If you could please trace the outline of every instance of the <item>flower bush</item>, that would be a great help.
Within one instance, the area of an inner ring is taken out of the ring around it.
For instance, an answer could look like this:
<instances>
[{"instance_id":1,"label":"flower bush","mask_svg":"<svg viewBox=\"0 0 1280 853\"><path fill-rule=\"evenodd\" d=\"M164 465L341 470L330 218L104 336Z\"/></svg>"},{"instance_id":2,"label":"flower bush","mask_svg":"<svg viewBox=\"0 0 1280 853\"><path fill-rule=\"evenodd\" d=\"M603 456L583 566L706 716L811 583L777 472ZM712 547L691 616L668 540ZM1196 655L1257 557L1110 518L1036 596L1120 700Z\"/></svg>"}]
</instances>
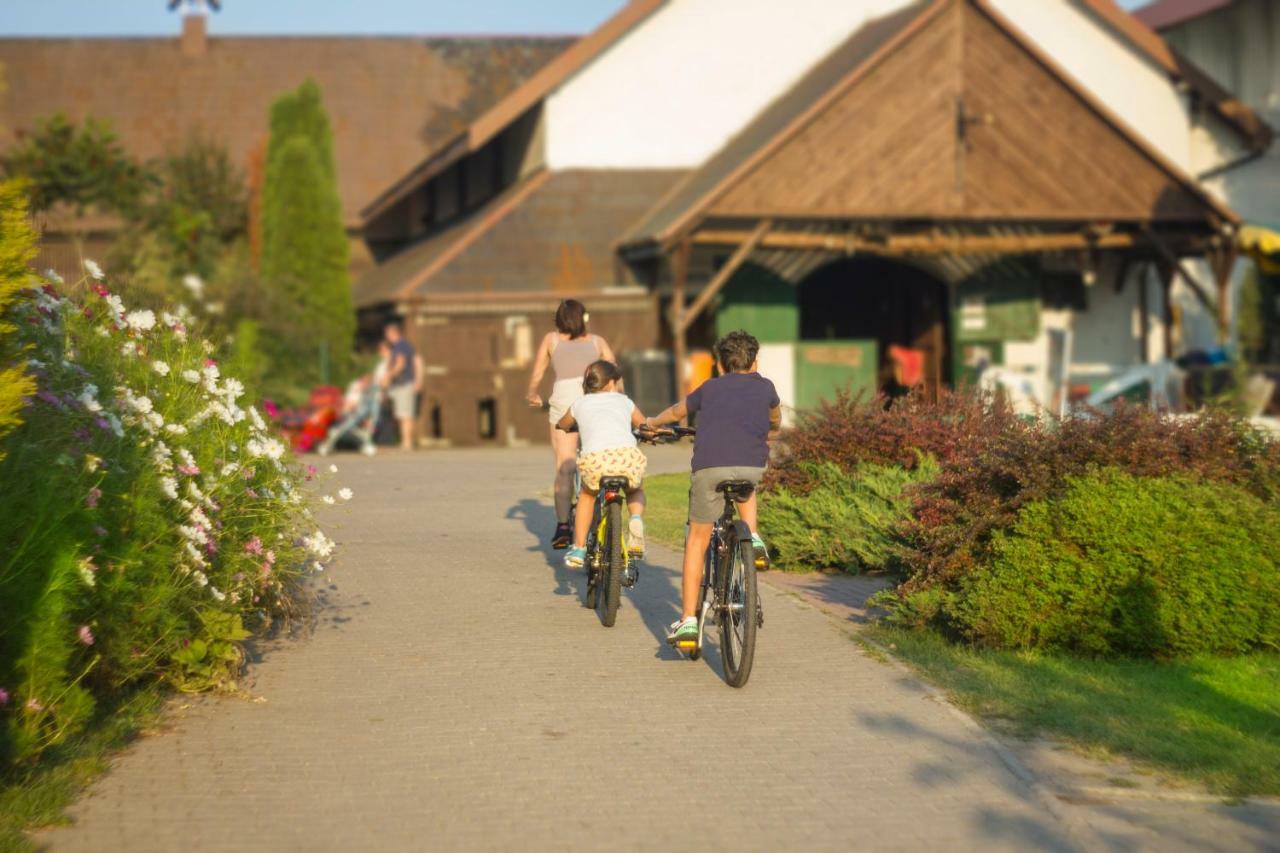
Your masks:
<instances>
[{"instance_id":1,"label":"flower bush","mask_svg":"<svg viewBox=\"0 0 1280 853\"><path fill-rule=\"evenodd\" d=\"M335 544L313 523L301 482L310 475L300 469L254 407L243 405L244 386L209 357L214 348L193 332L189 313L130 309L104 285L98 265L88 260L82 298L63 296L56 281L48 281L10 312L29 372L39 383L22 411L23 423L2 441L7 452L0 466L0 655L0 762L29 760L87 723L97 700L157 679L182 690L203 690L233 684L243 663L242 640L298 614L305 603L300 581L330 560Z\"/></svg>"}]
</instances>

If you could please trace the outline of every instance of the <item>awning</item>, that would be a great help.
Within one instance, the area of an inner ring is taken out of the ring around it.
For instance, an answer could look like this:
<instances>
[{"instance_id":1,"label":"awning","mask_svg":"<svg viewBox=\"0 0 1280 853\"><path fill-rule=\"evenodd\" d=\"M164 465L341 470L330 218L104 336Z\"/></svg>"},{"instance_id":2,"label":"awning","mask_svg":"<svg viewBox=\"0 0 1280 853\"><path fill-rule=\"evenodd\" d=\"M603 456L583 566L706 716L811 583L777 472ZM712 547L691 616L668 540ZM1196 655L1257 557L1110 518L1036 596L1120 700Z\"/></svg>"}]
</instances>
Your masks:
<instances>
[{"instance_id":1,"label":"awning","mask_svg":"<svg viewBox=\"0 0 1280 853\"><path fill-rule=\"evenodd\" d=\"M1271 226L1259 224L1247 224L1239 230L1237 239L1239 248L1255 260L1262 272L1268 275L1280 275L1280 226Z\"/></svg>"}]
</instances>

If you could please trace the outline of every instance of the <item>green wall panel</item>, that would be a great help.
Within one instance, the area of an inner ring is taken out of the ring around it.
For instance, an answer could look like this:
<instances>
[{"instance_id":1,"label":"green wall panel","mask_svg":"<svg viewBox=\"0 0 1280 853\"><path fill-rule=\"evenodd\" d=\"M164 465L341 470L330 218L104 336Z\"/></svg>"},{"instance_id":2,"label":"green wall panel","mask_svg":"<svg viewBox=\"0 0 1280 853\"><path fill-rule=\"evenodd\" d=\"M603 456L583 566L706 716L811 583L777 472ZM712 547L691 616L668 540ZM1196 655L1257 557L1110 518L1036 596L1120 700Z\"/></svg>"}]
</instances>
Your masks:
<instances>
[{"instance_id":1,"label":"green wall panel","mask_svg":"<svg viewBox=\"0 0 1280 853\"><path fill-rule=\"evenodd\" d=\"M1039 334L1041 309L1039 276L1037 268L1017 259L995 263L957 286L954 319L955 342L1016 341L1032 340Z\"/></svg>"},{"instance_id":2,"label":"green wall panel","mask_svg":"<svg viewBox=\"0 0 1280 853\"><path fill-rule=\"evenodd\" d=\"M821 400L831 400L838 389L847 388L855 394L862 390L872 395L877 389L878 346L874 340L834 340L814 343L796 343L795 348L795 404L798 409L814 408Z\"/></svg>"},{"instance_id":3,"label":"green wall panel","mask_svg":"<svg viewBox=\"0 0 1280 853\"><path fill-rule=\"evenodd\" d=\"M799 335L799 311L796 287L766 268L752 263L746 263L729 279L721 293L721 304L716 315L716 329L718 337L736 329L745 329L763 343L782 343L794 341Z\"/></svg>"}]
</instances>

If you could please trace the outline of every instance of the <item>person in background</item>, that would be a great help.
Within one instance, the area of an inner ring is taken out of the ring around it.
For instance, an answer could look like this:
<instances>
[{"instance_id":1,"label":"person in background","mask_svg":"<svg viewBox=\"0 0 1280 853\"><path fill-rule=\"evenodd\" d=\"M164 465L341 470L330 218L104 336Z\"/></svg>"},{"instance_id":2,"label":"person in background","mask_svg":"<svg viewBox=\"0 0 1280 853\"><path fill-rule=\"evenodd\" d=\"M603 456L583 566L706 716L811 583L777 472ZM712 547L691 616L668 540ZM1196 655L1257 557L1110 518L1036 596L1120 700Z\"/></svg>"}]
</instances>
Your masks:
<instances>
[{"instance_id":1,"label":"person in background","mask_svg":"<svg viewBox=\"0 0 1280 853\"><path fill-rule=\"evenodd\" d=\"M569 520L573 499L573 484L579 440L578 434L560 431L556 427L568 409L583 393L583 376L588 366L600 359L616 364L616 359L608 344L602 337L587 333L588 315L584 305L576 299L562 301L555 314L556 330L548 333L540 344L531 373L526 399L532 407L541 407L543 402L538 389L548 366L553 367L555 382L548 402L550 410L550 437L555 463L554 494L556 525L551 542L554 549L568 548L572 536L572 529Z\"/></svg>"},{"instance_id":2,"label":"person in background","mask_svg":"<svg viewBox=\"0 0 1280 853\"><path fill-rule=\"evenodd\" d=\"M397 323L390 323L384 330L385 339L390 349L391 361L384 380L386 390L393 407L393 414L399 424L401 449L411 450L414 446L416 367L416 351L404 336L401 326Z\"/></svg>"},{"instance_id":3,"label":"person in background","mask_svg":"<svg viewBox=\"0 0 1280 853\"><path fill-rule=\"evenodd\" d=\"M343 402L343 416L329 430L325 438L315 449L322 456L328 455L340 439L349 434L360 440L362 453L371 457L377 452L373 439L377 426L383 389L383 379L390 364L390 346L383 340L378 347L379 361L371 372L358 377L349 384Z\"/></svg>"}]
</instances>

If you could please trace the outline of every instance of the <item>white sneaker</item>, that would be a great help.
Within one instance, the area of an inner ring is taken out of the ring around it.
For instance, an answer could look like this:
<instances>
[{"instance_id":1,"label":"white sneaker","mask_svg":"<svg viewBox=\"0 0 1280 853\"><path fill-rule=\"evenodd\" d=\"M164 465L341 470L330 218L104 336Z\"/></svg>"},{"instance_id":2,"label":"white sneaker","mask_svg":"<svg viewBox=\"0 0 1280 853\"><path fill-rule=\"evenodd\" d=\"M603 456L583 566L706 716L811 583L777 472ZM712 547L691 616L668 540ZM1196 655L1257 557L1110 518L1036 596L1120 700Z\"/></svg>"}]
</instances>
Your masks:
<instances>
[{"instance_id":1,"label":"white sneaker","mask_svg":"<svg viewBox=\"0 0 1280 853\"><path fill-rule=\"evenodd\" d=\"M361 451L365 456L374 456L377 452L375 444L370 443L362 446Z\"/></svg>"},{"instance_id":2,"label":"white sneaker","mask_svg":"<svg viewBox=\"0 0 1280 853\"><path fill-rule=\"evenodd\" d=\"M636 557L642 557L645 552L645 536L644 525L642 517L636 516L632 516L629 521L628 527L627 548L629 554Z\"/></svg>"}]
</instances>

